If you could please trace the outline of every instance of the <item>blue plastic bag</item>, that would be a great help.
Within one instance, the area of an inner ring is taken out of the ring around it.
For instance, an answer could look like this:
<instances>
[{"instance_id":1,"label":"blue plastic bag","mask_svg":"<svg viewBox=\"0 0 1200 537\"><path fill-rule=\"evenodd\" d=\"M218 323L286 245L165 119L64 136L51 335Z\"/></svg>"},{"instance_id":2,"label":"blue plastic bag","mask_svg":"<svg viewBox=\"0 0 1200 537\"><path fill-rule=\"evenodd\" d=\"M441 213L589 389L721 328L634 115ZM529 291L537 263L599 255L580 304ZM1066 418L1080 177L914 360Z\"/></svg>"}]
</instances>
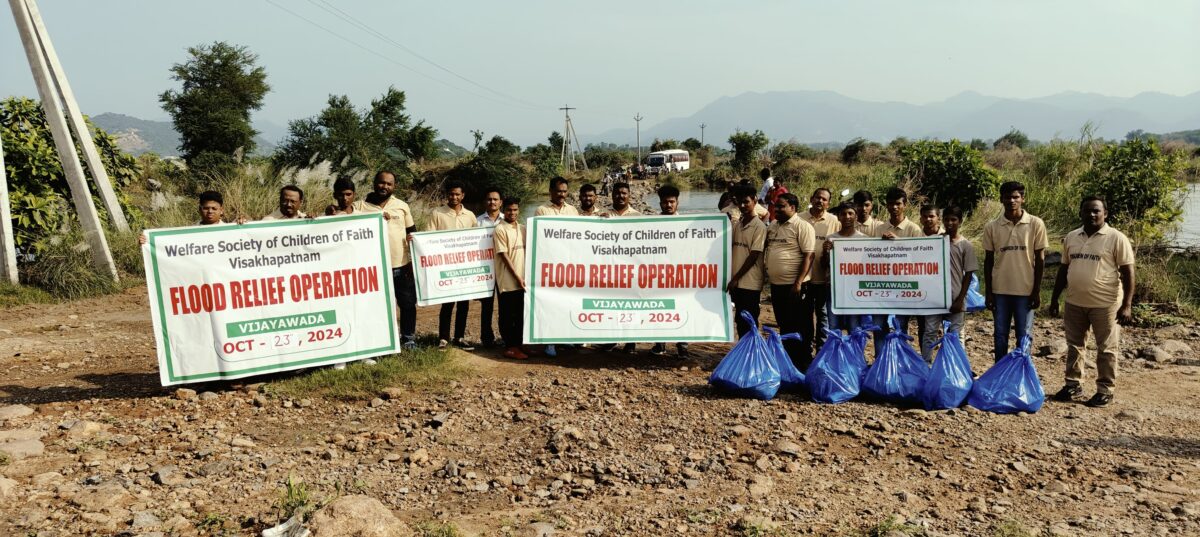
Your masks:
<instances>
[{"instance_id":1,"label":"blue plastic bag","mask_svg":"<svg viewBox=\"0 0 1200 537\"><path fill-rule=\"evenodd\" d=\"M930 374L929 367L921 356L909 343L913 338L899 331L893 319L893 330L885 336L883 347L874 363L868 369L862 381L862 390L864 394L897 403L921 403L921 391Z\"/></svg>"},{"instance_id":2,"label":"blue plastic bag","mask_svg":"<svg viewBox=\"0 0 1200 537\"><path fill-rule=\"evenodd\" d=\"M943 322L945 334L938 342L940 346L928 378L922 391L922 401L926 410L956 408L962 405L970 393L974 382L972 377L970 364L958 333L949 330L951 323Z\"/></svg>"},{"instance_id":3,"label":"blue plastic bag","mask_svg":"<svg viewBox=\"0 0 1200 537\"><path fill-rule=\"evenodd\" d=\"M780 388L782 377L758 330L753 317L748 312L740 311L741 319L749 324L750 329L733 347L717 366L710 377L709 383L719 390L735 395L763 400L770 400L775 396Z\"/></svg>"},{"instance_id":4,"label":"blue plastic bag","mask_svg":"<svg viewBox=\"0 0 1200 537\"><path fill-rule=\"evenodd\" d=\"M985 297L981 294L978 276L973 272L965 301L965 308L967 312L974 312L983 311L986 307L986 302Z\"/></svg>"},{"instance_id":5,"label":"blue plastic bag","mask_svg":"<svg viewBox=\"0 0 1200 537\"><path fill-rule=\"evenodd\" d=\"M860 371L860 379L866 373L868 366L866 359L866 342L872 338L871 332L882 329L874 323L871 316L865 316L862 324L852 330L849 336L850 341L854 348L853 361Z\"/></svg>"},{"instance_id":6,"label":"blue plastic bag","mask_svg":"<svg viewBox=\"0 0 1200 537\"><path fill-rule=\"evenodd\" d=\"M842 403L859 395L861 384L861 370L856 360L862 360L861 355L848 336L834 330L826 330L827 339L805 373L806 383L814 401L825 403Z\"/></svg>"},{"instance_id":7,"label":"blue plastic bag","mask_svg":"<svg viewBox=\"0 0 1200 537\"><path fill-rule=\"evenodd\" d=\"M1042 406L1045 398L1044 390L1029 352L1032 344L1031 337L1027 335L1022 337L1017 348L1002 358L976 380L967 401L969 405L981 410L997 413L1037 412Z\"/></svg>"},{"instance_id":8,"label":"blue plastic bag","mask_svg":"<svg viewBox=\"0 0 1200 537\"><path fill-rule=\"evenodd\" d=\"M782 344L782 340L801 340L800 334L794 333L780 335L774 330L768 327L764 328L768 335L766 344L769 352L774 359L778 370L781 375L781 389L788 390L797 390L805 386L805 375L796 367Z\"/></svg>"}]
</instances>

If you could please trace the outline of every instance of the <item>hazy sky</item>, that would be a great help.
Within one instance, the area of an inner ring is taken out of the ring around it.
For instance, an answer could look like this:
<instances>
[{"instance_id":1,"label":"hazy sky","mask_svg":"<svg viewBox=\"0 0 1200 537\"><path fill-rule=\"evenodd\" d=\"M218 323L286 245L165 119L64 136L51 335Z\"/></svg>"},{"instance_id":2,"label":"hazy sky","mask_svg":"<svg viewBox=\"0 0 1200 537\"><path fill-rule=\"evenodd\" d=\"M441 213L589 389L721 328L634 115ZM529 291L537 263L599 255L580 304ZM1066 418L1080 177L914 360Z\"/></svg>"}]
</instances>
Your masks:
<instances>
[{"instance_id":1,"label":"hazy sky","mask_svg":"<svg viewBox=\"0 0 1200 537\"><path fill-rule=\"evenodd\" d=\"M392 84L407 93L411 115L436 127L442 136L469 146L472 128L503 135L525 146L562 127L561 105L570 103L580 136L631 125L640 111L646 127L672 117L687 116L719 97L767 90L831 90L860 99L928 103L968 90L1004 97L1036 97L1069 90L1127 97L1147 90L1179 95L1200 91L1200 2L1188 0L824 1L631 1L395 2L355 0L216 0L192 1L40 0L39 7L84 113L118 112L148 119L166 119L156 96L173 85L167 69L185 59L187 46L221 40L250 47L267 71L272 91L255 117L278 124L317 113L330 93L345 94L362 107ZM37 96L11 16L0 24L0 93ZM446 72L415 53L462 77Z\"/></svg>"}]
</instances>

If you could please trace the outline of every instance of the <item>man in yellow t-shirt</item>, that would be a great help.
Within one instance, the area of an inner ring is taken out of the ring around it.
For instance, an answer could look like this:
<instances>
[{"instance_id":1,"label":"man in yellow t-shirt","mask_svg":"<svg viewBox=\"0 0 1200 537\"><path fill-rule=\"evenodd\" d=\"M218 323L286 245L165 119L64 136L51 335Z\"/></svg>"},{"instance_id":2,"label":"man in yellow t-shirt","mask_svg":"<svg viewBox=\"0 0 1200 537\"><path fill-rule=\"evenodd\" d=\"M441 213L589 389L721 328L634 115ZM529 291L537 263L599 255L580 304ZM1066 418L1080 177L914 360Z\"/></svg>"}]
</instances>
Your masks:
<instances>
[{"instance_id":1,"label":"man in yellow t-shirt","mask_svg":"<svg viewBox=\"0 0 1200 537\"><path fill-rule=\"evenodd\" d=\"M416 310L416 300L415 279L408 249L408 243L416 229L409 206L406 202L394 197L396 179L391 171L380 171L374 176L372 192L368 193L364 200L354 201L353 208L354 212L368 213L381 212L386 222L388 233L389 260L392 271L394 293L399 313L398 317L402 343L405 348L415 348Z\"/></svg>"},{"instance_id":2,"label":"man in yellow t-shirt","mask_svg":"<svg viewBox=\"0 0 1200 537\"><path fill-rule=\"evenodd\" d=\"M874 202L872 193L863 189L853 194L853 203L856 207L856 217L857 219L856 230L869 237L879 237L878 228L883 222L873 217Z\"/></svg>"},{"instance_id":3,"label":"man in yellow t-shirt","mask_svg":"<svg viewBox=\"0 0 1200 537\"><path fill-rule=\"evenodd\" d=\"M280 189L279 194L278 207L270 214L264 217L260 220L265 221L308 218L308 215L300 210L304 201L304 191L295 185L285 185Z\"/></svg>"},{"instance_id":4,"label":"man in yellow t-shirt","mask_svg":"<svg viewBox=\"0 0 1200 537\"><path fill-rule=\"evenodd\" d=\"M1105 200L1091 195L1083 199L1080 208L1081 227L1068 233L1063 240L1062 264L1058 272L1049 309L1051 315L1058 316L1059 298L1063 290L1067 290L1065 310L1062 315L1068 348L1064 386L1053 398L1060 401L1070 401L1083 393L1082 384L1086 335L1090 328L1096 340L1097 392L1086 404L1093 407L1105 407L1112 403L1118 368L1120 329L1117 323L1126 324L1132 322L1132 299L1135 288L1134 251L1129 240L1123 233L1106 225L1107 212Z\"/></svg>"},{"instance_id":5,"label":"man in yellow t-shirt","mask_svg":"<svg viewBox=\"0 0 1200 537\"><path fill-rule=\"evenodd\" d=\"M813 348L819 349L825 342L825 331L828 327L827 303L830 297L830 289L827 262L823 259L824 251L816 251L809 280L804 291L799 315L802 317L801 336L806 344L803 354L803 362L806 368L812 359ZM810 196L808 209L799 213L800 217L813 227L815 245L821 245L831 235L841 228L837 217L828 211L831 197L831 189L819 186Z\"/></svg>"},{"instance_id":6,"label":"man in yellow t-shirt","mask_svg":"<svg viewBox=\"0 0 1200 537\"><path fill-rule=\"evenodd\" d=\"M763 282L763 265L761 256L765 246L766 226L762 220L755 215L756 193L751 186L738 186L734 192L734 198L741 212L740 218L733 222L732 243L732 265L736 270L726 288L739 315L736 322L739 337L750 331L750 326L741 320L740 311L750 312L757 326L760 309L760 299Z\"/></svg>"},{"instance_id":7,"label":"man in yellow t-shirt","mask_svg":"<svg viewBox=\"0 0 1200 537\"><path fill-rule=\"evenodd\" d=\"M1041 219L1023 210L1025 199L1025 186L1018 182L1006 182L1000 186L1000 199L1005 211L1002 215L984 226L982 246L985 251L984 274L987 307L994 312L994 357L997 361L1008 353L1010 328L1015 323L1017 342L1031 331L1035 310L1040 307L1040 286L1044 265L1044 252L1048 245L1046 227Z\"/></svg>"},{"instance_id":8,"label":"man in yellow t-shirt","mask_svg":"<svg viewBox=\"0 0 1200 537\"><path fill-rule=\"evenodd\" d=\"M522 349L523 325L523 301L526 287L524 280L525 250L525 229L518 221L520 210L518 198L506 198L502 203L502 213L504 220L495 227L494 240L496 259L497 279L496 283L499 295L499 325L500 335L506 346L505 357L515 359L528 359L528 354Z\"/></svg>"},{"instance_id":9,"label":"man in yellow t-shirt","mask_svg":"<svg viewBox=\"0 0 1200 537\"><path fill-rule=\"evenodd\" d=\"M809 279L817 243L813 226L798 214L799 200L795 194L785 193L776 196L774 213L777 219L767 228L763 257L769 285L773 309L780 333L804 332L804 321L812 327L812 320L802 318L801 313L804 298L805 284ZM789 356L797 366L805 369L812 358L812 344L807 340L800 341L788 340L783 342Z\"/></svg>"},{"instance_id":10,"label":"man in yellow t-shirt","mask_svg":"<svg viewBox=\"0 0 1200 537\"><path fill-rule=\"evenodd\" d=\"M549 201L535 210L535 216L577 216L578 212L575 207L566 203L569 190L567 179L557 176L551 179L549 187Z\"/></svg>"},{"instance_id":11,"label":"man in yellow t-shirt","mask_svg":"<svg viewBox=\"0 0 1200 537\"><path fill-rule=\"evenodd\" d=\"M921 226L906 217L906 212L908 200L907 192L900 188L890 188L885 197L886 207L890 217L876 225L875 236L886 239L921 237L925 236ZM873 339L875 343L875 357L882 350L885 335L891 330L891 326L881 326L887 323L880 321L881 329L873 333ZM900 332L908 335L909 320L915 317L907 315L895 315L896 321L900 328ZM916 317L919 332L923 329L923 318ZM879 317L886 319L886 314Z\"/></svg>"},{"instance_id":12,"label":"man in yellow t-shirt","mask_svg":"<svg viewBox=\"0 0 1200 537\"><path fill-rule=\"evenodd\" d=\"M464 187L462 183L457 181L448 181L443 188L447 204L431 211L425 226L425 231L465 229L478 226L475 214L462 206ZM444 349L451 344L467 351L475 349L464 338L470 301L460 301L449 303L442 303L439 315L439 348ZM450 338L450 329L449 325L452 311L454 315L454 332L453 339Z\"/></svg>"},{"instance_id":13,"label":"man in yellow t-shirt","mask_svg":"<svg viewBox=\"0 0 1200 537\"><path fill-rule=\"evenodd\" d=\"M628 184L623 182L618 182L613 185L611 191L611 209L602 213L600 217L612 217L635 216L642 214L630 205L630 189Z\"/></svg>"}]
</instances>

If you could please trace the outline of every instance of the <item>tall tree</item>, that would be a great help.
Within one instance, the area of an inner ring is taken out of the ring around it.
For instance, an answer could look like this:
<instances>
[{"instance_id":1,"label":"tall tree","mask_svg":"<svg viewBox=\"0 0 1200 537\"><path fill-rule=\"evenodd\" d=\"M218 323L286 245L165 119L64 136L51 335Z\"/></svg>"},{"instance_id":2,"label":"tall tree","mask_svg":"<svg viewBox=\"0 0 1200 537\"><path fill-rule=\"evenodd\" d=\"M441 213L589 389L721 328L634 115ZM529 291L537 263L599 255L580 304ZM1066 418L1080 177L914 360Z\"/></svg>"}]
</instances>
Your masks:
<instances>
[{"instance_id":1,"label":"tall tree","mask_svg":"<svg viewBox=\"0 0 1200 537\"><path fill-rule=\"evenodd\" d=\"M437 153L435 142L437 131L420 121L413 123L409 115L405 114L405 93L390 86L381 97L372 101L369 109L361 111L355 108L346 96L330 96L326 108L316 116L290 122L288 135L276 150L272 160L277 167L308 167L327 159L331 164L331 170L337 173L374 172L385 169L392 171L401 179L407 170L409 162L434 157Z\"/></svg>"},{"instance_id":2,"label":"tall tree","mask_svg":"<svg viewBox=\"0 0 1200 537\"><path fill-rule=\"evenodd\" d=\"M255 147L254 137L257 133L251 126L250 117L251 111L260 109L265 95L270 89L266 81L266 71L256 64L258 57L243 46L236 46L222 41L207 45L200 45L188 48L189 60L171 67L172 79L181 83L180 89L164 91L159 98L164 110L170 114L181 139L180 149L184 158L193 166L207 167L232 162L236 152L250 153Z\"/></svg>"},{"instance_id":3,"label":"tall tree","mask_svg":"<svg viewBox=\"0 0 1200 537\"><path fill-rule=\"evenodd\" d=\"M732 163L734 169L740 173L745 173L749 171L760 151L767 147L769 140L761 130L756 130L752 133L738 130L728 138L728 143L733 147L734 155Z\"/></svg>"}]
</instances>

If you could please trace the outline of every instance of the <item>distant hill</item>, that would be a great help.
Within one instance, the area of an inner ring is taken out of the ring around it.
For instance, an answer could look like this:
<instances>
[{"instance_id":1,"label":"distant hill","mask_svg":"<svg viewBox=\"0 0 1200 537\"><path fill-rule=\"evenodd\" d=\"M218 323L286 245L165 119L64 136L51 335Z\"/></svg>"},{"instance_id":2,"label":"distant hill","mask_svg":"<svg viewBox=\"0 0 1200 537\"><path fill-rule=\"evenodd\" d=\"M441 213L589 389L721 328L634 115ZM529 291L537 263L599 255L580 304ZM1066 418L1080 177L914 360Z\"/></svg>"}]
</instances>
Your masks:
<instances>
[{"instance_id":1,"label":"distant hill","mask_svg":"<svg viewBox=\"0 0 1200 537\"><path fill-rule=\"evenodd\" d=\"M444 158L454 158L461 157L469 153L469 150L446 139L437 139L435 143L439 157Z\"/></svg>"},{"instance_id":2,"label":"distant hill","mask_svg":"<svg viewBox=\"0 0 1200 537\"><path fill-rule=\"evenodd\" d=\"M1066 92L1039 98L1015 99L983 95L977 92L964 92L942 101L921 105L898 102L875 102L851 98L831 91L778 91L774 92L749 92L737 96L719 98L688 117L667 119L647 128L643 121L642 140L674 138L678 140L699 135L699 124L705 123L707 140L721 145L734 130L762 130L773 142L792 139L802 143L845 141L860 137L885 143L897 137L924 138L994 139L1015 128L1038 140L1075 136L1085 123L1092 122L1100 137L1122 139L1128 132L1140 129L1149 132L1183 131L1200 127L1200 92L1179 96L1148 92L1128 98L1111 97L1092 93ZM613 130L582 138L587 142L631 143L636 137L632 128Z\"/></svg>"},{"instance_id":3,"label":"distant hill","mask_svg":"<svg viewBox=\"0 0 1200 537\"><path fill-rule=\"evenodd\" d=\"M118 145L122 150L135 155L152 152L162 156L179 156L179 136L171 122L146 120L118 113L104 113L89 117L93 123L115 137ZM262 136L256 136L255 141L257 146L254 154L270 154L277 145L269 141ZM276 135L279 131L274 124L265 123L261 126L256 123L255 128L266 133L268 129L274 129Z\"/></svg>"}]
</instances>

